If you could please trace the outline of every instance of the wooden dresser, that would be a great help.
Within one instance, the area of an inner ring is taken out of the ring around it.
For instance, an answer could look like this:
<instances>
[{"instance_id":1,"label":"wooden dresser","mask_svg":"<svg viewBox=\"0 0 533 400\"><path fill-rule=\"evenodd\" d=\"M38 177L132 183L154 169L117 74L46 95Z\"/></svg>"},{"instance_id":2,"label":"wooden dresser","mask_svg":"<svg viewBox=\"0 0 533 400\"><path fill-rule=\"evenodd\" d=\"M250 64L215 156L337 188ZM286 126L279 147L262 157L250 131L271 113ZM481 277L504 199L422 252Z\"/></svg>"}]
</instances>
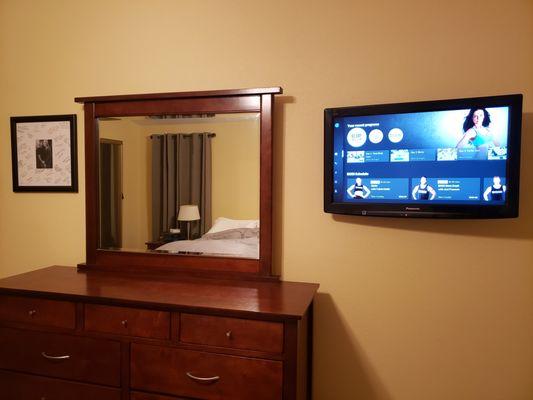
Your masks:
<instances>
[{"instance_id":1,"label":"wooden dresser","mask_svg":"<svg viewBox=\"0 0 533 400\"><path fill-rule=\"evenodd\" d=\"M229 399L238 400L309 399L311 385L312 301L318 285L288 282L265 282L218 280L190 278L161 280L147 276L105 272L80 272L74 268L54 266L0 280L0 387L4 398L12 400L127 400Z\"/></svg>"}]
</instances>

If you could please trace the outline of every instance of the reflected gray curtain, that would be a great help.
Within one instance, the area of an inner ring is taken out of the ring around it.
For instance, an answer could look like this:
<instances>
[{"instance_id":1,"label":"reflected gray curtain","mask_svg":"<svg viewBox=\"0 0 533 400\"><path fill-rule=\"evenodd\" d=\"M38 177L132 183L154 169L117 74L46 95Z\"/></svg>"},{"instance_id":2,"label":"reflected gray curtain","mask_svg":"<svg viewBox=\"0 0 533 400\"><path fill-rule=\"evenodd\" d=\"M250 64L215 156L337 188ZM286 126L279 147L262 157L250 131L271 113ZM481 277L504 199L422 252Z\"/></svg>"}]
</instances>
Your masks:
<instances>
[{"instance_id":1,"label":"reflected gray curtain","mask_svg":"<svg viewBox=\"0 0 533 400\"><path fill-rule=\"evenodd\" d=\"M177 217L181 204L198 204L201 220L191 222L191 238L198 238L209 230L211 222L211 186L212 174L211 151L211 138L215 135L210 133L170 134L151 135L152 151L152 240L156 240L164 233L177 226Z\"/></svg>"}]
</instances>

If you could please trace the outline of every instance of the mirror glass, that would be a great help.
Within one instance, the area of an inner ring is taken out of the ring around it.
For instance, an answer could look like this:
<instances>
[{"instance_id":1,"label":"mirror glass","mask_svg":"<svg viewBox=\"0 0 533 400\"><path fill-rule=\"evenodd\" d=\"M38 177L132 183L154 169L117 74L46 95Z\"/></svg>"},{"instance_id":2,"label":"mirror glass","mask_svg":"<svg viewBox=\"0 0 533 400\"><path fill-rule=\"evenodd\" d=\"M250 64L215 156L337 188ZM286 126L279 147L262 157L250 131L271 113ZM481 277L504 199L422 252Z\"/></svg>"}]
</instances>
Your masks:
<instances>
[{"instance_id":1,"label":"mirror glass","mask_svg":"<svg viewBox=\"0 0 533 400\"><path fill-rule=\"evenodd\" d=\"M109 250L247 258L259 259L260 139L260 113L236 113L230 114L175 115L99 118L98 125L100 143L99 156L99 248Z\"/></svg>"}]
</instances>

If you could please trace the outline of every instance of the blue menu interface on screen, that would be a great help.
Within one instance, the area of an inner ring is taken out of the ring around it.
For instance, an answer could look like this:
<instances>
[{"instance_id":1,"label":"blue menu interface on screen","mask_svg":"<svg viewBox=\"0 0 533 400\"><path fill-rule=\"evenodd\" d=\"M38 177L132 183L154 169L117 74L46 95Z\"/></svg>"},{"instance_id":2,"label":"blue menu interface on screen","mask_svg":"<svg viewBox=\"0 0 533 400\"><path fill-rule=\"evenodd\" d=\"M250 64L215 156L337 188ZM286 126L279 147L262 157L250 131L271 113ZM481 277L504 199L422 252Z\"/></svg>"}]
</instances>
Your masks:
<instances>
[{"instance_id":1,"label":"blue menu interface on screen","mask_svg":"<svg viewBox=\"0 0 533 400\"><path fill-rule=\"evenodd\" d=\"M403 203L420 203L499 205L504 204L507 190L506 175L507 148L509 121L509 107L495 107L491 108L453 110L362 116L344 116L334 118L333 168L334 202Z\"/></svg>"}]
</instances>

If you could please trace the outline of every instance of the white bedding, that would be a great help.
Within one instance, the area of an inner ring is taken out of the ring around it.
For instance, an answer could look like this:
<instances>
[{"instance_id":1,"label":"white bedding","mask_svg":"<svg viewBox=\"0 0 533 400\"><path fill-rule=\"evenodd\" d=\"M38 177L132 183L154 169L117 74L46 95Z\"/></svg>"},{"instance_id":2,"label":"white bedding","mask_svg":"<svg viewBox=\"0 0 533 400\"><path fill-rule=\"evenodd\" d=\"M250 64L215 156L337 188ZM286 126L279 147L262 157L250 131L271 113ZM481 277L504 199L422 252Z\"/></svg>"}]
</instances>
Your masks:
<instances>
[{"instance_id":1,"label":"white bedding","mask_svg":"<svg viewBox=\"0 0 533 400\"><path fill-rule=\"evenodd\" d=\"M258 259L259 257L259 241L258 237L253 237L234 239L211 239L203 237L195 240L183 240L171 242L157 248L156 250L172 253L188 252L197 253L204 255L219 255Z\"/></svg>"}]
</instances>

